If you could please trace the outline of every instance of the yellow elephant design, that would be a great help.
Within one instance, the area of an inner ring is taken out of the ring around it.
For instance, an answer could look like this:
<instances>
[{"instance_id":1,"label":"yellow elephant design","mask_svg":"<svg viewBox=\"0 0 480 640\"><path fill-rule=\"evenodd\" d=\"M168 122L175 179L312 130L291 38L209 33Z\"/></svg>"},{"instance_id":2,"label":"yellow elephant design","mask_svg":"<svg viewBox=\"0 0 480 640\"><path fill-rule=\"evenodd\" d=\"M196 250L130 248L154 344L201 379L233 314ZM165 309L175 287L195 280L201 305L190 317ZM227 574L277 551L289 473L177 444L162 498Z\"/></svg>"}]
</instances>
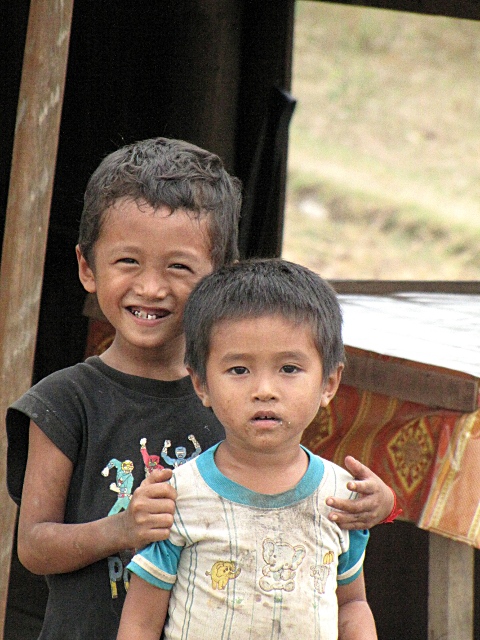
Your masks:
<instances>
[{"instance_id":1,"label":"yellow elephant design","mask_svg":"<svg viewBox=\"0 0 480 640\"><path fill-rule=\"evenodd\" d=\"M241 569L236 567L236 563L233 561L216 561L212 567L211 571L206 571L205 576L211 576L212 584L212 589L224 590L229 580L237 578L241 571Z\"/></svg>"}]
</instances>

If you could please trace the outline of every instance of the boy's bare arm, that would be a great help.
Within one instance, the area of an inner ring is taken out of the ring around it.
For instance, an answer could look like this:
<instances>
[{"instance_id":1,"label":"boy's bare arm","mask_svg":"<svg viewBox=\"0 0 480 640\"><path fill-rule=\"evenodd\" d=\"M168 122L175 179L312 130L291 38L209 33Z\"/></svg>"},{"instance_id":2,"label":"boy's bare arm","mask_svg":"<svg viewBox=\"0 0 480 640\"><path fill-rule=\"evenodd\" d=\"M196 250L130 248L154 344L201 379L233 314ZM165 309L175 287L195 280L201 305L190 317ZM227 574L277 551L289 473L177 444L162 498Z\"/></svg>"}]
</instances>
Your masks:
<instances>
[{"instance_id":1,"label":"boy's bare arm","mask_svg":"<svg viewBox=\"0 0 480 640\"><path fill-rule=\"evenodd\" d=\"M349 483L348 488L359 493L357 500L344 500L333 497L327 498L327 505L337 510L329 514L329 518L337 523L343 529L368 529L381 522L391 513L394 505L394 497L391 489L374 472L351 456L346 456L345 461L346 469L355 477L355 482Z\"/></svg>"},{"instance_id":2,"label":"boy's bare arm","mask_svg":"<svg viewBox=\"0 0 480 640\"><path fill-rule=\"evenodd\" d=\"M158 640L163 629L168 609L168 605L171 592L156 587L135 575L132 575L131 582L123 608L117 640Z\"/></svg>"},{"instance_id":3,"label":"boy's bare arm","mask_svg":"<svg viewBox=\"0 0 480 640\"><path fill-rule=\"evenodd\" d=\"M377 634L373 615L366 599L363 570L359 577L349 584L337 587L337 597L339 609L338 624L338 636L339 640L377 640Z\"/></svg>"},{"instance_id":4,"label":"boy's bare arm","mask_svg":"<svg viewBox=\"0 0 480 640\"><path fill-rule=\"evenodd\" d=\"M129 507L126 511L91 522L79 524L64 524L65 505L73 469L72 463L50 440L35 423L30 422L29 451L20 511L18 535L18 551L20 562L34 574L46 574L70 572L81 568L124 549L141 547L150 542L167 538L173 519L175 491L170 484L159 481L168 479L171 475L170 470L159 471L150 475L134 493Z\"/></svg>"}]
</instances>

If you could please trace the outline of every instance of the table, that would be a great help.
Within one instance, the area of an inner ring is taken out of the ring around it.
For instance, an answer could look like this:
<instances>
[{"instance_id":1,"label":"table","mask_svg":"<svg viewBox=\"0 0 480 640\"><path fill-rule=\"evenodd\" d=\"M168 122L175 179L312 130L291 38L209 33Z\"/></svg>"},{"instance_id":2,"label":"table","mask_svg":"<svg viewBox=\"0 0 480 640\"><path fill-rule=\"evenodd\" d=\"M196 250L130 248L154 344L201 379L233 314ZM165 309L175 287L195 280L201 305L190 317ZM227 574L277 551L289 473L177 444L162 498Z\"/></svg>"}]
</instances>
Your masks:
<instances>
[{"instance_id":1,"label":"table","mask_svg":"<svg viewBox=\"0 0 480 640\"><path fill-rule=\"evenodd\" d=\"M342 465L346 454L353 455L366 464L396 491L403 513L402 517L431 533L429 572L429 629L434 637L444 637L453 640L471 640L473 625L473 548L480 548L480 331L480 294L461 294L414 291L394 291L387 294L339 294L344 316L344 341L346 345L347 363L342 384L336 396L326 410L321 410L304 434L303 443L313 451Z\"/></svg>"}]
</instances>

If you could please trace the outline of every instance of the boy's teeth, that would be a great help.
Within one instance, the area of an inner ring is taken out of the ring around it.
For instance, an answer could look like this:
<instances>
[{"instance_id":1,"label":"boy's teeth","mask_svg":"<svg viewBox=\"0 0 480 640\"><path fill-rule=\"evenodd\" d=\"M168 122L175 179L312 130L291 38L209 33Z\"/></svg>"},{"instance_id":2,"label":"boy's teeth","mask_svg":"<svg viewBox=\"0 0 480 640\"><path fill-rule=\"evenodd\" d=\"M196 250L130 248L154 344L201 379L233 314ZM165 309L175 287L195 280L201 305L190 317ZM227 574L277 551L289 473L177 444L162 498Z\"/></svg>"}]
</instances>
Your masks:
<instances>
[{"instance_id":1,"label":"boy's teeth","mask_svg":"<svg viewBox=\"0 0 480 640\"><path fill-rule=\"evenodd\" d=\"M150 314L144 311L138 310L133 310L133 313L137 318L142 319L152 320L157 319L158 316L155 314Z\"/></svg>"}]
</instances>

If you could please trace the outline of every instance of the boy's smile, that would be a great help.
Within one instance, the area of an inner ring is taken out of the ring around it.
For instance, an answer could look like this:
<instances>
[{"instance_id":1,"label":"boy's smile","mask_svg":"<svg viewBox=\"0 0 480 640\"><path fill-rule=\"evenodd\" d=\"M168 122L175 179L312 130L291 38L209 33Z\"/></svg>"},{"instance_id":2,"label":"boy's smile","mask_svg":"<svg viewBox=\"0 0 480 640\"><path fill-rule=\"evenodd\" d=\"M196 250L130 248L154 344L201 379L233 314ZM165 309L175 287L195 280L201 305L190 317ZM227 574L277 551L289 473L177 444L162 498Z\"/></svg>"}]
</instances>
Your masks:
<instances>
[{"instance_id":1,"label":"boy's smile","mask_svg":"<svg viewBox=\"0 0 480 640\"><path fill-rule=\"evenodd\" d=\"M211 337L206 372L206 384L202 385L194 374L194 385L205 406L211 406L226 430L226 446L232 446L249 454L256 452L286 454L289 449L298 448L303 432L316 415L320 406L327 406L339 385L341 368L324 382L322 376L322 360L314 343L312 331L308 325L296 323L279 315L220 321L214 328Z\"/></svg>"},{"instance_id":2,"label":"boy's smile","mask_svg":"<svg viewBox=\"0 0 480 640\"><path fill-rule=\"evenodd\" d=\"M138 319L148 320L150 321L165 317L169 312L165 310L160 310L160 311L152 309L151 311L139 308L133 308L132 306L131 311Z\"/></svg>"},{"instance_id":3,"label":"boy's smile","mask_svg":"<svg viewBox=\"0 0 480 640\"><path fill-rule=\"evenodd\" d=\"M88 265L77 249L80 278L87 291L96 293L101 309L116 331L114 342L102 357L107 364L124 372L147 377L161 377L165 379L178 379L187 373L183 365L184 345L182 321L184 305L194 285L212 270L207 216L198 219L180 209L171 213L167 206L155 210L147 204L138 204L128 198L117 202L106 212L99 238L95 244L93 265Z\"/></svg>"}]
</instances>

